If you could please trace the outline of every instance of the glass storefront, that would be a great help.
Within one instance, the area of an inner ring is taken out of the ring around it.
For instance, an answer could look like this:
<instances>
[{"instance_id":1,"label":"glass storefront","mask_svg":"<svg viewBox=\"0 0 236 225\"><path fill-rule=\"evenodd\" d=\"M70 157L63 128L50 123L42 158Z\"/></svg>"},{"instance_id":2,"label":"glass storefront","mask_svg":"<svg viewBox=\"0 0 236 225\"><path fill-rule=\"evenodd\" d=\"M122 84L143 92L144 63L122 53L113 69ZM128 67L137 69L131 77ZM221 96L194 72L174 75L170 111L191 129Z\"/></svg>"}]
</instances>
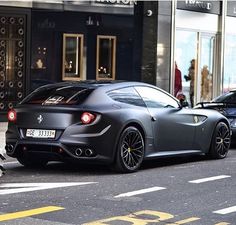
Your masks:
<instances>
[{"instance_id":1,"label":"glass storefront","mask_svg":"<svg viewBox=\"0 0 236 225\"><path fill-rule=\"evenodd\" d=\"M214 53L216 49L215 46L216 38L215 34L206 34L202 33L200 36L200 57L199 70L200 78L199 76L200 83L198 84L198 88L201 102L206 101L206 102L212 100L213 94L213 76L215 76L214 71L214 66L215 62Z\"/></svg>"},{"instance_id":2,"label":"glass storefront","mask_svg":"<svg viewBox=\"0 0 236 225\"><path fill-rule=\"evenodd\" d=\"M232 17L226 17L226 27L225 46L224 65L223 87L223 92L226 92L236 88L236 71L234 65L236 65L236 33L232 27L235 27L236 23L236 18Z\"/></svg>"},{"instance_id":3,"label":"glass storefront","mask_svg":"<svg viewBox=\"0 0 236 225\"><path fill-rule=\"evenodd\" d=\"M194 88L194 79L195 73L194 68L196 63L192 61L197 58L197 33L192 31L181 30L177 30L176 34L175 55L175 61L176 65L181 72L182 91L187 98L187 100L190 104L193 96ZM175 96L178 97L178 91Z\"/></svg>"},{"instance_id":4,"label":"glass storefront","mask_svg":"<svg viewBox=\"0 0 236 225\"><path fill-rule=\"evenodd\" d=\"M208 102L214 97L213 92L217 71L217 59L214 55L219 54L216 47L219 41L217 37L218 21L218 15L205 14L193 12L187 12L183 10L177 10L176 19L175 46L175 54L174 58L176 67L180 70L181 74L182 88L178 93L185 95L190 107L194 107L199 102ZM175 67L175 77L174 79L177 79L178 72ZM175 89L175 94L177 98L179 97L177 92ZM208 19L208 24L204 23ZM174 86L178 83L174 81Z\"/></svg>"}]
</instances>

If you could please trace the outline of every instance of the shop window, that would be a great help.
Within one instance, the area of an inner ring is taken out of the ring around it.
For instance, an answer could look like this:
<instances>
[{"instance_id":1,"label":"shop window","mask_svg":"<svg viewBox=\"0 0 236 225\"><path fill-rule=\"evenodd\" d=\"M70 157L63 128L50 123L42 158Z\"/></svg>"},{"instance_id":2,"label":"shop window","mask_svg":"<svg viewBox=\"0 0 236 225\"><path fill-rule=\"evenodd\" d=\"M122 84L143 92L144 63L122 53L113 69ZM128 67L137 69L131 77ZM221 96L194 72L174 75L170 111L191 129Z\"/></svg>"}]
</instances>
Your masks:
<instances>
[{"instance_id":1,"label":"shop window","mask_svg":"<svg viewBox=\"0 0 236 225\"><path fill-rule=\"evenodd\" d=\"M111 80L115 79L115 75L116 55L116 37L114 36L108 36L98 35L97 38L97 53L96 72L96 76L97 80L102 79L111 79Z\"/></svg>"},{"instance_id":2,"label":"shop window","mask_svg":"<svg viewBox=\"0 0 236 225\"><path fill-rule=\"evenodd\" d=\"M236 88L236 73L233 65L235 65L236 61L236 35L227 33L225 41L226 45L225 48L224 67L223 87L223 92L227 92L231 90Z\"/></svg>"},{"instance_id":3,"label":"shop window","mask_svg":"<svg viewBox=\"0 0 236 225\"><path fill-rule=\"evenodd\" d=\"M65 80L78 80L82 79L83 67L83 35L81 34L63 34L63 58L62 79Z\"/></svg>"}]
</instances>

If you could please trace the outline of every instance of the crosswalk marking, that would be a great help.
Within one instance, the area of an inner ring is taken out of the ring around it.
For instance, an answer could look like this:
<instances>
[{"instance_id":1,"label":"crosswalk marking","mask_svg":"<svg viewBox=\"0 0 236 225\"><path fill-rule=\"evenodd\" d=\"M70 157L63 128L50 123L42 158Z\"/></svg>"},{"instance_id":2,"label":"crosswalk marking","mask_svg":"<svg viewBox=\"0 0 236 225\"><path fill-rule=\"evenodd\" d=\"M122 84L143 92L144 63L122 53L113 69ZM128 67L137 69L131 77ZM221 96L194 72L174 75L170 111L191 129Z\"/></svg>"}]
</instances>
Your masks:
<instances>
[{"instance_id":1,"label":"crosswalk marking","mask_svg":"<svg viewBox=\"0 0 236 225\"><path fill-rule=\"evenodd\" d=\"M214 213L223 215L231 213L236 212L236 206L231 206L233 207L230 207L219 210L212 212Z\"/></svg>"},{"instance_id":2,"label":"crosswalk marking","mask_svg":"<svg viewBox=\"0 0 236 225\"><path fill-rule=\"evenodd\" d=\"M125 193L117 195L117 196L114 197L116 198L125 197L129 197L142 194L152 192L167 189L163 187L153 187L151 188L143 189L135 191Z\"/></svg>"},{"instance_id":3,"label":"crosswalk marking","mask_svg":"<svg viewBox=\"0 0 236 225\"><path fill-rule=\"evenodd\" d=\"M40 190L56 188L64 187L77 186L92 184L94 184L97 182L70 182L66 183L64 182L60 182L58 183L6 183L0 184L0 195L13 194L18 193L35 191Z\"/></svg>"},{"instance_id":4,"label":"crosswalk marking","mask_svg":"<svg viewBox=\"0 0 236 225\"><path fill-rule=\"evenodd\" d=\"M45 213L61 210L65 209L63 207L51 206L46 206L48 207L43 207L29 210L21 211L13 213L9 213L1 215L0 216L0 222L9 220L22 218Z\"/></svg>"},{"instance_id":5,"label":"crosswalk marking","mask_svg":"<svg viewBox=\"0 0 236 225\"><path fill-rule=\"evenodd\" d=\"M211 181L222 179L232 177L228 175L218 175L220 176L216 176L205 178L195 180L189 181L189 183L193 183L197 184L206 182Z\"/></svg>"},{"instance_id":6,"label":"crosswalk marking","mask_svg":"<svg viewBox=\"0 0 236 225\"><path fill-rule=\"evenodd\" d=\"M230 225L230 223L225 222L221 222L216 224L214 225Z\"/></svg>"}]
</instances>

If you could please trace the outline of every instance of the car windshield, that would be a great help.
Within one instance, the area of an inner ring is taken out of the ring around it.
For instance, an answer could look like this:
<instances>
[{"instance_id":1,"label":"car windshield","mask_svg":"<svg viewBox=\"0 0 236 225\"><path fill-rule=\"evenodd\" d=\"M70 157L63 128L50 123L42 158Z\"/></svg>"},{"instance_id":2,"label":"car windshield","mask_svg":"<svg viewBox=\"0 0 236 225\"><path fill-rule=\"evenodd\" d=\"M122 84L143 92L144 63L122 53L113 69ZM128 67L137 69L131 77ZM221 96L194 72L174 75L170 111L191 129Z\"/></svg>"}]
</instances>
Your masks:
<instances>
[{"instance_id":1,"label":"car windshield","mask_svg":"<svg viewBox=\"0 0 236 225\"><path fill-rule=\"evenodd\" d=\"M72 86L64 86L60 87L56 86L52 86L45 88L41 88L30 94L21 104L30 104L51 105L77 105L82 103L89 95L93 90L94 89L89 89L84 87Z\"/></svg>"},{"instance_id":2,"label":"car windshield","mask_svg":"<svg viewBox=\"0 0 236 225\"><path fill-rule=\"evenodd\" d=\"M220 96L219 96L212 100L212 102L223 103L234 103L235 105L236 101L236 92L229 92L224 94Z\"/></svg>"}]
</instances>

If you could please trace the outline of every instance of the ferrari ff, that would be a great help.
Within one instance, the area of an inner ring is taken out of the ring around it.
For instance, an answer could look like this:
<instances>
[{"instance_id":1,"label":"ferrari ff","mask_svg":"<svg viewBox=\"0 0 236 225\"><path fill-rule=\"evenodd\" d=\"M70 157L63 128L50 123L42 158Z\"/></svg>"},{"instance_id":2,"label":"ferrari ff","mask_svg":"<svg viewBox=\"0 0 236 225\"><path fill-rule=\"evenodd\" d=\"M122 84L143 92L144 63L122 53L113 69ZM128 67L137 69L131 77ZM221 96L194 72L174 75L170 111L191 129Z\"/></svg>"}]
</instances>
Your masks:
<instances>
[{"instance_id":1,"label":"ferrari ff","mask_svg":"<svg viewBox=\"0 0 236 225\"><path fill-rule=\"evenodd\" d=\"M79 163L97 163L108 164L120 172L133 172L138 170L143 161L154 158L195 154L204 154L217 159L226 158L230 145L231 131L229 122L224 116L216 111L203 109L192 109L184 108L178 100L168 93L161 89L145 83L139 82L109 81L82 81L80 82L64 82L46 85L35 90L13 109L8 112L8 128L6 132L6 151L8 156L17 158L19 162L25 166L44 166L50 161L65 161L74 160Z\"/></svg>"}]
</instances>

